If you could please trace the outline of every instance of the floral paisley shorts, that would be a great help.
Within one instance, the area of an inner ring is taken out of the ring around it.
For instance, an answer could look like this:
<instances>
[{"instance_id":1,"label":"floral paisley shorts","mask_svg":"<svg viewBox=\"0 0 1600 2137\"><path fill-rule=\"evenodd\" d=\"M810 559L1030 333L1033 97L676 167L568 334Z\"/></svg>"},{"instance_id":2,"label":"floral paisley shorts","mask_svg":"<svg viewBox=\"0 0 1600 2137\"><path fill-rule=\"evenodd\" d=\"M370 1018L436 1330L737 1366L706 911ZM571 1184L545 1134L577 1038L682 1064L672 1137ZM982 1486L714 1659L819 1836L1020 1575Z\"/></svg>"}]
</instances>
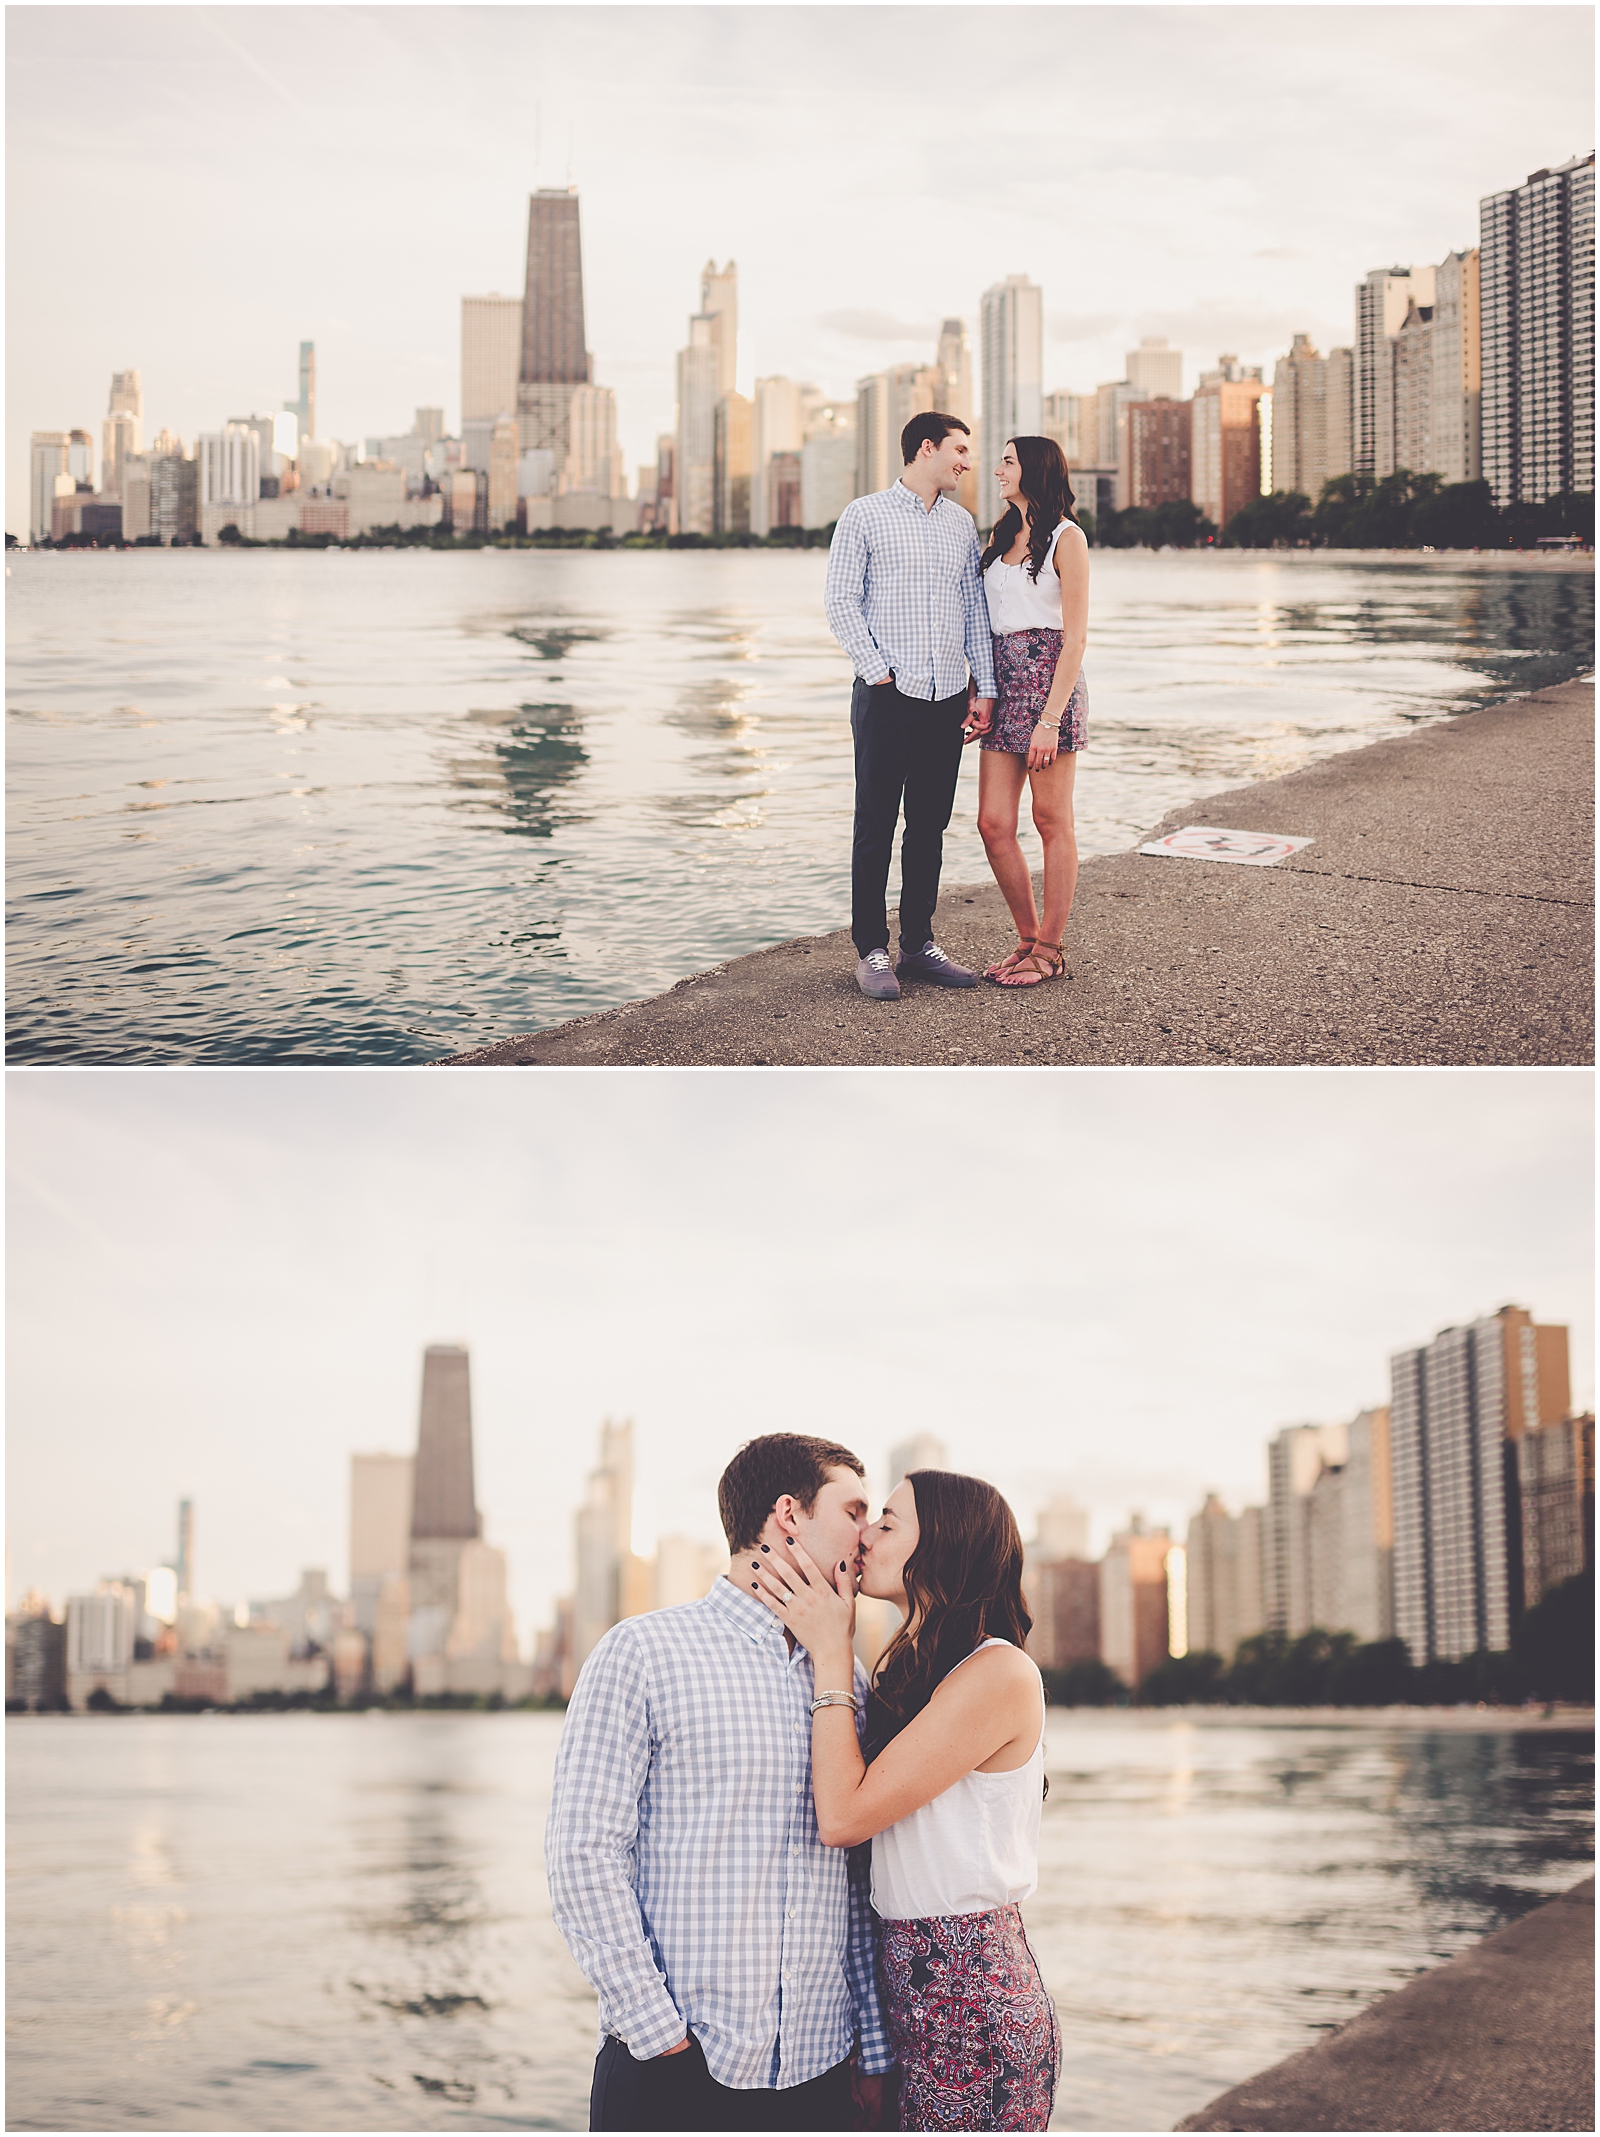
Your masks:
<instances>
[{"instance_id":1,"label":"floral paisley shorts","mask_svg":"<svg viewBox=\"0 0 1600 2137\"><path fill-rule=\"evenodd\" d=\"M973 1914L880 1922L879 1960L888 2029L901 2074L899 2128L911 2131L1046 2131L1062 2059L1058 2021L1024 1931L1018 1907Z\"/></svg>"},{"instance_id":2,"label":"floral paisley shorts","mask_svg":"<svg viewBox=\"0 0 1600 2137\"><path fill-rule=\"evenodd\" d=\"M994 662L998 692L992 731L980 739L981 749L1026 755L1036 723L1045 707L1063 642L1060 631L1038 628L993 636ZM1087 685L1081 670L1061 719L1059 749L1063 753L1080 751L1087 745Z\"/></svg>"}]
</instances>

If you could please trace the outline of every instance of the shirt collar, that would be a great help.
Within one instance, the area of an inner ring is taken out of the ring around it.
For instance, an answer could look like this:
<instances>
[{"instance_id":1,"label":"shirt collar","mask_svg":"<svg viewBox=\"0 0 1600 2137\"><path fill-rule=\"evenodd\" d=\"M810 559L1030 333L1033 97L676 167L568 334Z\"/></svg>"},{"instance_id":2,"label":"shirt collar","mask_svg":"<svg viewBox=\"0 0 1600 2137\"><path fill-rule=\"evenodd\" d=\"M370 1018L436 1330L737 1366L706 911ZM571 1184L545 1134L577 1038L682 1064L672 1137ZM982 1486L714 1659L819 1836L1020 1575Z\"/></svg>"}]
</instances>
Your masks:
<instances>
[{"instance_id":1,"label":"shirt collar","mask_svg":"<svg viewBox=\"0 0 1600 2137\"><path fill-rule=\"evenodd\" d=\"M896 496L925 516L930 516L945 500L944 493L940 492L936 496L932 507L925 507L922 498L907 485L902 478L898 478L888 494Z\"/></svg>"},{"instance_id":2,"label":"shirt collar","mask_svg":"<svg viewBox=\"0 0 1600 2137\"><path fill-rule=\"evenodd\" d=\"M713 1584L704 1600L754 1644L758 1644L772 1634L782 1637L783 1628L778 1619L754 1595L741 1592L726 1575L721 1575Z\"/></svg>"}]
</instances>

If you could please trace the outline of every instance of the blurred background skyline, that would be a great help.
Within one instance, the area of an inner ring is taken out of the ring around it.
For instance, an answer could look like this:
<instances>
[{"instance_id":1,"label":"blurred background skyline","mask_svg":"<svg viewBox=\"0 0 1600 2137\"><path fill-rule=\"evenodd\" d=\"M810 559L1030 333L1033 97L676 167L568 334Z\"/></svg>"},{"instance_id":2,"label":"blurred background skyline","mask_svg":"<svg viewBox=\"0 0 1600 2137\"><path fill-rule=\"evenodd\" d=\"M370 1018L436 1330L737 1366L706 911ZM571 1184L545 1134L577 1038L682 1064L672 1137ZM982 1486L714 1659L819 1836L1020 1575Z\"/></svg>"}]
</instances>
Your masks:
<instances>
[{"instance_id":1,"label":"blurred background skyline","mask_svg":"<svg viewBox=\"0 0 1600 2137\"><path fill-rule=\"evenodd\" d=\"M636 1550L669 1533L716 1540L715 1480L738 1442L764 1429L821 1431L857 1448L881 1492L893 1443L925 1430L1009 1494L1024 1525L1060 1491L1087 1507L1096 1551L1134 1509L1178 1532L1210 1489L1235 1504L1262 1497L1266 1440L1286 1423L1335 1422L1387 1396L1387 1355L1511 1301L1571 1327L1573 1403L1594 1404L1590 1211L1592 1078L1562 1071L1120 1072L1029 1073L562 1076L537 1080L234 1070L226 1078L46 1070L10 1080L10 1587L57 1594L171 1555L176 1500L196 1502L202 1590L223 1600L290 1592L302 1566L324 1566L344 1588L350 1453L412 1450L424 1345L461 1340L471 1348L478 1496L488 1541L507 1550L514 1617L524 1639L572 1586L572 1524L605 1417L635 1420Z\"/></svg>"},{"instance_id":2,"label":"blurred background skyline","mask_svg":"<svg viewBox=\"0 0 1600 2137\"><path fill-rule=\"evenodd\" d=\"M1045 289L1046 389L1087 390L1145 335L1162 335L1203 363L1219 348L1265 363L1299 331L1325 346L1348 338L1352 286L1375 265L1434 259L1475 240L1477 199L1592 145L1592 18L1577 6L1401 8L298 8L18 10L9 17L8 526L26 523L27 433L97 417L113 370L140 369L153 421L189 435L291 392L297 343L316 341L320 404L330 436L402 427L420 403L456 414L461 293L520 289L527 190L572 182L583 192L585 286L597 374L614 385L625 461L645 462L673 418L673 355L707 255L739 262L742 387L775 370L848 394L856 378L919 352L947 312L975 319L980 289L1022 271Z\"/></svg>"}]
</instances>

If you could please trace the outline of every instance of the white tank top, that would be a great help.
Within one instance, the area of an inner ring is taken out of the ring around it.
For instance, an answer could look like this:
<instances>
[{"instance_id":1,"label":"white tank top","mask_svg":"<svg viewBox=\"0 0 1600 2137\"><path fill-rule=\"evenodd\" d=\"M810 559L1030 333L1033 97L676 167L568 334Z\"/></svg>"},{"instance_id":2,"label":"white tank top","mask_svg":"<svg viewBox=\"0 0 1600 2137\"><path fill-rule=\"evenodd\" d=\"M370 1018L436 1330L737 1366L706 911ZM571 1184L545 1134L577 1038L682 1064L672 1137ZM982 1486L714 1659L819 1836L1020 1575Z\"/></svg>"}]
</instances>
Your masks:
<instances>
[{"instance_id":1,"label":"white tank top","mask_svg":"<svg viewBox=\"0 0 1600 2137\"><path fill-rule=\"evenodd\" d=\"M870 1899L879 1917L894 1920L986 1912L1022 1901L1036 1889L1044 1771L1044 1693L1040 1679L1041 1725L1033 1755L1024 1766L1006 1772L970 1772L939 1796L873 1837ZM976 1650L1011 1643L991 1637Z\"/></svg>"},{"instance_id":2,"label":"white tank top","mask_svg":"<svg viewBox=\"0 0 1600 2137\"><path fill-rule=\"evenodd\" d=\"M1062 602L1060 581L1054 565L1055 549L1065 529L1074 522L1063 520L1055 530L1037 580L1033 579L1028 555L1012 566L997 558L988 568L983 578L992 632L1006 636L1027 629L1062 629Z\"/></svg>"}]
</instances>

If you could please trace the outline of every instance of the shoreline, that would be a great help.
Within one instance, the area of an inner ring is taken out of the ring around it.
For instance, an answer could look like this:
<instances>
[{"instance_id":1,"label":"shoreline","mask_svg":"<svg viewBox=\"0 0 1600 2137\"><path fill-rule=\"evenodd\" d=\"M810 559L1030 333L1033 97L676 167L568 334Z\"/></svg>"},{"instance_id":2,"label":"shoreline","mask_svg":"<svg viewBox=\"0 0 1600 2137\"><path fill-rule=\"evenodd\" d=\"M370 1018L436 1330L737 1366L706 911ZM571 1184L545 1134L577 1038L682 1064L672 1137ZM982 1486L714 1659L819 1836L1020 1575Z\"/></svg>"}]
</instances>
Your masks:
<instances>
[{"instance_id":1,"label":"shoreline","mask_svg":"<svg viewBox=\"0 0 1600 2137\"><path fill-rule=\"evenodd\" d=\"M846 930L785 941L693 975L654 996L444 1057L447 1066L1232 1066L1589 1065L1593 1059L1593 677L1450 717L1170 811L1151 837L1194 823L1307 837L1312 843L1273 867L1242 867L1121 852L1084 861L1069 931L1065 979L1033 990L907 988L899 1002L867 1003L854 984L855 953ZM936 934L957 962L980 969L1011 942L1010 921L994 884L943 886Z\"/></svg>"},{"instance_id":2,"label":"shoreline","mask_svg":"<svg viewBox=\"0 0 1600 2137\"><path fill-rule=\"evenodd\" d=\"M1592 1876L1371 2004L1331 2035L1226 2092L1175 2126L1180 2131L1341 2131L1594 2130L1594 1886Z\"/></svg>"},{"instance_id":3,"label":"shoreline","mask_svg":"<svg viewBox=\"0 0 1600 2137\"><path fill-rule=\"evenodd\" d=\"M1051 1702L1048 1711L1056 1716L1155 1727L1172 1725L1319 1728L1362 1728L1389 1727L1487 1733L1593 1733L1595 1708L1553 1704L1550 1708L1429 1706L1286 1708L1214 1705L1159 1707L1107 1706L1064 1706ZM252 1719L310 1715L328 1716L565 1714L565 1703L558 1700L531 1700L494 1706L488 1704L348 1703L308 1699L302 1704L152 1706L7 1712L6 1721L71 1720L119 1720L138 1716L166 1719L229 1718Z\"/></svg>"},{"instance_id":4,"label":"shoreline","mask_svg":"<svg viewBox=\"0 0 1600 2137\"><path fill-rule=\"evenodd\" d=\"M523 552L567 551L668 554L827 554L825 541L776 542L756 537L749 542L709 540L685 542L632 532L574 528L543 538L430 541L382 538L378 532L341 541L310 536L292 543L280 537L176 545L149 543L74 544L36 548L20 544L6 557L137 553L230 554L256 549L297 554L384 552L466 554L484 550ZM1220 558L1306 565L1370 562L1431 568L1458 567L1553 572L1594 576L1595 551L1247 548L1200 545L1190 548L1100 547L1095 551L1102 556Z\"/></svg>"}]
</instances>

